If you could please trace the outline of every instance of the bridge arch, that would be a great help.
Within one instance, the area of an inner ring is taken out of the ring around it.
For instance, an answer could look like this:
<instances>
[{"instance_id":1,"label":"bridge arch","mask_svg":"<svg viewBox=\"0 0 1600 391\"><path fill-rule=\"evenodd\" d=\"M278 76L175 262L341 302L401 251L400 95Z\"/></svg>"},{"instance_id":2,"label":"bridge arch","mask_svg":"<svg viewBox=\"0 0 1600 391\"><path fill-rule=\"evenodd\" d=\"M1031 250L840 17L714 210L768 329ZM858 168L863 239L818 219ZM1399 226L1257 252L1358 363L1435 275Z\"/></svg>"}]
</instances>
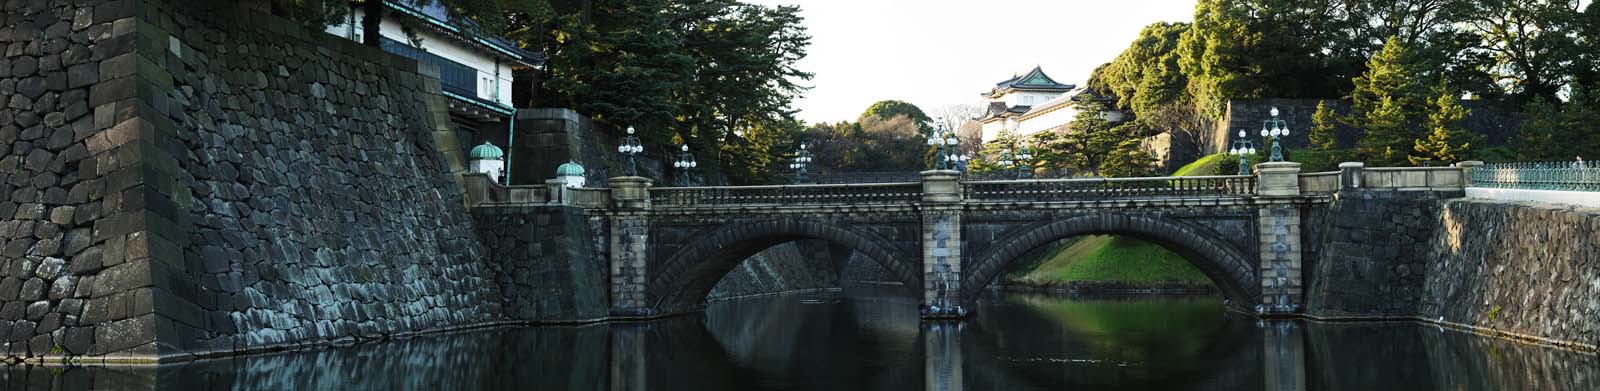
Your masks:
<instances>
[{"instance_id":1,"label":"bridge arch","mask_svg":"<svg viewBox=\"0 0 1600 391\"><path fill-rule=\"evenodd\" d=\"M1249 256L1212 232L1174 219L1152 216L1118 213L1106 213L1074 216L1019 228L1005 239L972 259L961 282L963 302L973 303L982 291L1005 267L1030 250L1061 239L1082 235L1099 234L1125 235L1155 243L1181 256L1199 269L1219 287L1225 297L1242 307L1248 308L1259 302L1260 284Z\"/></svg>"},{"instance_id":2,"label":"bridge arch","mask_svg":"<svg viewBox=\"0 0 1600 391\"><path fill-rule=\"evenodd\" d=\"M666 312L674 312L688 310L703 300L719 280L744 260L767 248L790 241L805 239L817 239L848 247L867 256L910 289L920 289L921 283L915 263L907 263L915 258L896 250L886 240L873 233L809 219L769 219L725 224L713 230L667 257L646 287L655 309Z\"/></svg>"}]
</instances>

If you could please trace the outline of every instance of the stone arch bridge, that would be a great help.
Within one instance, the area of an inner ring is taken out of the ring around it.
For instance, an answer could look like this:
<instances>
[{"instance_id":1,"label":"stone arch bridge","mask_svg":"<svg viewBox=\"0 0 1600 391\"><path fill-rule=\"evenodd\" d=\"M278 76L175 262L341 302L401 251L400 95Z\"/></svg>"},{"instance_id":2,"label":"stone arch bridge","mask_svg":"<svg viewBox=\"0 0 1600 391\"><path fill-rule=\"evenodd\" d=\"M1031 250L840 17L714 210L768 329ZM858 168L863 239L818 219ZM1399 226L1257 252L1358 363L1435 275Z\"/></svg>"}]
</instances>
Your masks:
<instances>
[{"instance_id":1,"label":"stone arch bridge","mask_svg":"<svg viewBox=\"0 0 1600 391\"><path fill-rule=\"evenodd\" d=\"M1300 175L1297 163L1265 163L1257 166L1255 175L1158 178L962 181L955 171L927 171L918 182L816 185L652 188L646 178L628 177L611 178L606 189L566 188L555 182L546 186L500 187L479 176L467 177L468 201L477 205L560 204L585 208L609 268L609 300L612 318L647 318L697 310L718 280L746 258L774 245L801 239L819 239L850 248L867 256L906 286L919 290L925 317L963 317L984 288L1010 264L1032 250L1064 238L1088 234L1113 234L1131 236L1157 243L1189 260L1215 282L1234 308L1266 315L1300 312L1306 278L1302 260L1316 257L1306 217L1319 214L1348 175L1337 172ZM1423 185L1461 186L1460 170L1448 168L1420 171Z\"/></svg>"}]
</instances>

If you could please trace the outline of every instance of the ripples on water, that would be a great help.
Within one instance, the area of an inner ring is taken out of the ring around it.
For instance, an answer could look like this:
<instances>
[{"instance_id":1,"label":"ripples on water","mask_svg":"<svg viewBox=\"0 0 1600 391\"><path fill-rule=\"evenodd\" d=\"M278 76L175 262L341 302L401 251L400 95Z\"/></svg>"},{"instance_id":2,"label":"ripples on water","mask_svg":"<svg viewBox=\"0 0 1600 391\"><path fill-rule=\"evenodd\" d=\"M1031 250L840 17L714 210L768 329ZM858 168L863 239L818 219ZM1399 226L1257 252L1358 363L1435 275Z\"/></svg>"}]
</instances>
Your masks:
<instances>
[{"instance_id":1,"label":"ripples on water","mask_svg":"<svg viewBox=\"0 0 1600 391\"><path fill-rule=\"evenodd\" d=\"M823 296L764 298L715 303L703 314L645 323L485 330L328 349L147 368L67 368L12 366L0 371L2 389L219 389L392 390L396 389L669 390L1102 390L1590 390L1599 386L1600 365L1594 355L1527 345L1409 323L1359 324L1268 322L1225 312L1218 297L1079 300L1025 295L985 298L973 319L962 322L920 322L912 299Z\"/></svg>"}]
</instances>

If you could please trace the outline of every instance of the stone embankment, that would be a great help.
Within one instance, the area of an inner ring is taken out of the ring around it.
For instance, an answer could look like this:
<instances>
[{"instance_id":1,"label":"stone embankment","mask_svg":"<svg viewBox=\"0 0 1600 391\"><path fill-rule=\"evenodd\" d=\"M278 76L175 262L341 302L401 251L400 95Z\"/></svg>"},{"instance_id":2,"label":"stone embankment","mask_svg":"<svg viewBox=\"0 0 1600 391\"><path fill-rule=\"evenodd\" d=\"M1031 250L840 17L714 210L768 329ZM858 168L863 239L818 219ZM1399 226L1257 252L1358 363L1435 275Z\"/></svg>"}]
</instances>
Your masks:
<instances>
[{"instance_id":1,"label":"stone embankment","mask_svg":"<svg viewBox=\"0 0 1600 391\"><path fill-rule=\"evenodd\" d=\"M1375 191L1341 192L1330 215L1331 225L1324 238L1326 257L1319 261L1312 285L1308 314L1320 319L1417 320L1499 336L1589 350L1600 347L1600 219L1600 209L1554 205L1457 198Z\"/></svg>"},{"instance_id":2,"label":"stone embankment","mask_svg":"<svg viewBox=\"0 0 1600 391\"><path fill-rule=\"evenodd\" d=\"M500 318L499 297L454 176L452 134L433 68L223 2L145 0L9 1L0 6L0 94L8 98L0 115L0 216L0 331L0 356L37 358L70 356L83 363L173 360L396 335L490 322Z\"/></svg>"}]
</instances>

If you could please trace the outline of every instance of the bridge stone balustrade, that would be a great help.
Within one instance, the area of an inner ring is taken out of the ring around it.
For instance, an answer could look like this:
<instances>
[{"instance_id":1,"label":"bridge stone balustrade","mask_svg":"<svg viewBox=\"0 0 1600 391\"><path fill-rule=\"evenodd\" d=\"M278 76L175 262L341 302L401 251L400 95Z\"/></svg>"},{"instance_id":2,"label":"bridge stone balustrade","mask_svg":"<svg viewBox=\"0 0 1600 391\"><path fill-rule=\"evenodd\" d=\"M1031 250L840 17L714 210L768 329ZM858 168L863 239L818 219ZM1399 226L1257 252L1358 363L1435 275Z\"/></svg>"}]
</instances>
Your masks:
<instances>
[{"instance_id":1,"label":"bridge stone balustrade","mask_svg":"<svg viewBox=\"0 0 1600 391\"><path fill-rule=\"evenodd\" d=\"M467 175L468 204L489 207L517 203L555 205L583 209L608 266L610 315L615 318L647 318L697 310L718 280L745 259L768 247L793 240L818 239L851 248L873 261L921 300L925 318L964 317L985 288L1027 252L1066 238L1092 234L1125 235L1156 243L1186 258L1216 283L1233 308L1265 315L1292 314L1303 311L1308 257L1316 257L1311 216L1320 216L1341 189L1366 188L1412 191L1461 190L1471 166L1430 168L1366 168L1358 163L1347 163L1337 172L1300 174L1297 162L1257 164L1254 175L1144 178L963 181L955 171L926 171L918 182L765 186L653 187L648 178L610 177L610 188L500 187L483 176Z\"/></svg>"}]
</instances>

